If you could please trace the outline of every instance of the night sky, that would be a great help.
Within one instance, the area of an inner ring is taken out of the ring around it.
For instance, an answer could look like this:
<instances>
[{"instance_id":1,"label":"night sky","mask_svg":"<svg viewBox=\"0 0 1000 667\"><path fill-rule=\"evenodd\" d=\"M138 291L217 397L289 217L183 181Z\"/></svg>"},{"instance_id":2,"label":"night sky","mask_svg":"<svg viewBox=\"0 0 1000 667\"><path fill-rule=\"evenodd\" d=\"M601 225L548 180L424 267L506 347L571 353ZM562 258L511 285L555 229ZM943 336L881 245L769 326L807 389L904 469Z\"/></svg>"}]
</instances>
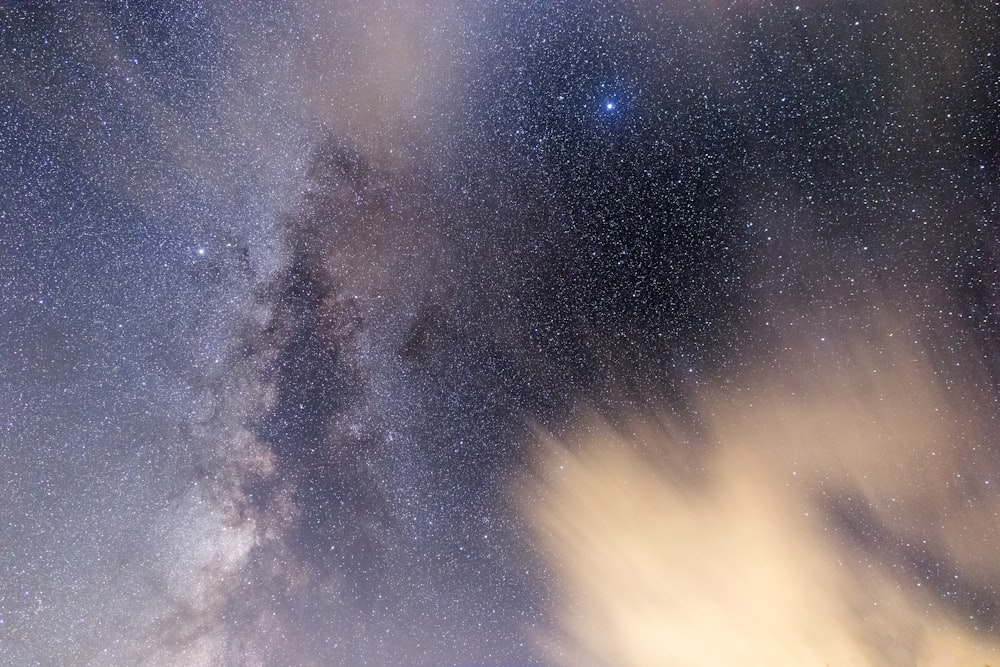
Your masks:
<instances>
[{"instance_id":1,"label":"night sky","mask_svg":"<svg viewBox=\"0 0 1000 667\"><path fill-rule=\"evenodd\" d=\"M4 665L349 666L488 667L764 665L979 666L1000 661L1000 2L769 2L698 0L134 1L0 2L0 662Z\"/></svg>"}]
</instances>

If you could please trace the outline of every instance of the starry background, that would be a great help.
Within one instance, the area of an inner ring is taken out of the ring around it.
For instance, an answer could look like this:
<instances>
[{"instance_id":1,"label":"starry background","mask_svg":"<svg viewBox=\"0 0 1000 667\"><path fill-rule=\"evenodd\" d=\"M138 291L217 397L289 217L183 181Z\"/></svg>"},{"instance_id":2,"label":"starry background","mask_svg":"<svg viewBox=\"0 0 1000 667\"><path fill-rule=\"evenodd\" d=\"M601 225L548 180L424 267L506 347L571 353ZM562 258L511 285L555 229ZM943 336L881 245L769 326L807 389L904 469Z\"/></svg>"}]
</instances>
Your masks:
<instances>
[{"instance_id":1,"label":"starry background","mask_svg":"<svg viewBox=\"0 0 1000 667\"><path fill-rule=\"evenodd\" d=\"M901 547L895 529L846 496L827 507L833 539L858 558L923 581L942 607L988 642L1000 636L1000 523L1000 446L994 438L1000 370L1000 235L1000 6L993 2L470 2L17 2L0 2L0 662L14 665L548 665L538 639L554 629L558 585L509 489L532 465L536 429L562 434L585 404L612 420L623 411L663 410L693 434L683 449L695 470L708 449L694 395L704 387L730 387L747 366L784 367L797 355L836 354L840 341L874 338L885 319L900 313L895 332L914 342L938 382L971 401L982 436L957 443L961 504L985 512L953 519L983 547L974 563L943 545L918 552ZM912 487L924 485L920 471L906 470Z\"/></svg>"}]
</instances>

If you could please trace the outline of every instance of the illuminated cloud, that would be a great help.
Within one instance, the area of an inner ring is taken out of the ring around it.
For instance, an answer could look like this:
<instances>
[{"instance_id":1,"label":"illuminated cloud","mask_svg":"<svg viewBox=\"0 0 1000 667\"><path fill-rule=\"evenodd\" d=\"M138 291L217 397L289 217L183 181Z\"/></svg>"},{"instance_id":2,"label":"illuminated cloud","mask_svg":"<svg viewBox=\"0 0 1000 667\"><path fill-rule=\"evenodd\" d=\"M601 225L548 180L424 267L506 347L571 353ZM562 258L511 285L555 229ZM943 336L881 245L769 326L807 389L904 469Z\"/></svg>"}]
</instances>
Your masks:
<instances>
[{"instance_id":1,"label":"illuminated cloud","mask_svg":"<svg viewBox=\"0 0 1000 667\"><path fill-rule=\"evenodd\" d=\"M554 575L561 584L560 635L550 639L551 658L561 665L836 665L979 667L1000 656L1000 644L983 632L996 628L999 571L993 554L997 530L982 517L998 516L1000 497L984 483L974 504L967 499L979 465L970 440L978 426L906 346L893 344L876 354L871 347L855 346L852 355L790 373L761 373L749 387L714 392L701 406L711 450L694 467L687 463L679 431L668 419L631 417L614 426L599 417L586 418L565 441L543 436L543 455L520 497Z\"/></svg>"}]
</instances>

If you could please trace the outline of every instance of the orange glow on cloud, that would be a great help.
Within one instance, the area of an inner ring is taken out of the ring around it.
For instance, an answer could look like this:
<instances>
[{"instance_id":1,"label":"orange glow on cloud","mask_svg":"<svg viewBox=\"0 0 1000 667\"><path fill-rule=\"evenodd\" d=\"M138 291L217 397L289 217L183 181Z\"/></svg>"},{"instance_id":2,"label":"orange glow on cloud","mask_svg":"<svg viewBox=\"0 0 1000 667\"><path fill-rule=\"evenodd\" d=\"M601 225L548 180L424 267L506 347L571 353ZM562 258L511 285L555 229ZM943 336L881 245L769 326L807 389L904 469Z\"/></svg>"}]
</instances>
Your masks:
<instances>
[{"instance_id":1,"label":"orange glow on cloud","mask_svg":"<svg viewBox=\"0 0 1000 667\"><path fill-rule=\"evenodd\" d=\"M679 430L667 420L634 418L617 427L592 416L565 442L543 435L543 453L519 498L562 590L558 617L560 636L545 638L553 662L564 665L667 666L872 666L981 667L1000 657L1000 643L982 633L957 609L941 601L917 575L836 532L827 494L852 494L895 540L922 540L951 557L949 564L979 581L995 581L999 567L990 551L989 531L968 531L986 516L998 516L999 500L981 497L974 507L951 484L976 461L963 447L975 425L911 351L896 346L878 353L863 350L779 377L773 373L749 383L746 391L725 390L702 397L701 412L713 442L694 474L681 470Z\"/></svg>"}]
</instances>

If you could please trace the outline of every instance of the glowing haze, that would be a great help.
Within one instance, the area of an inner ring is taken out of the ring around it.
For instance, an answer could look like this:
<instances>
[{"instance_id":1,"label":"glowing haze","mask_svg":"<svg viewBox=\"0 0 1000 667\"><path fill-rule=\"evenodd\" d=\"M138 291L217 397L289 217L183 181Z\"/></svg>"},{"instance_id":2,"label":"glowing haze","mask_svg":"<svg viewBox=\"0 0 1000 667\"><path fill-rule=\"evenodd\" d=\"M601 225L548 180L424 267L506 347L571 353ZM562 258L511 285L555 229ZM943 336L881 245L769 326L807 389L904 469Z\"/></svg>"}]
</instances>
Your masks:
<instances>
[{"instance_id":1,"label":"glowing haze","mask_svg":"<svg viewBox=\"0 0 1000 667\"><path fill-rule=\"evenodd\" d=\"M799 364L793 372L760 372L744 384L706 393L698 408L709 453L692 466L684 433L674 420L653 415L629 415L616 424L592 415L562 440L543 436L544 453L519 496L560 585L560 634L549 638L550 659L560 665L781 665L979 667L1000 656L1000 643L986 632L996 624L995 586L1000 578L996 549L1000 499L981 470L987 455L976 443L983 426L910 345L883 338L882 345L856 344L811 366ZM969 486L979 490L977 503L968 502Z\"/></svg>"}]
</instances>

